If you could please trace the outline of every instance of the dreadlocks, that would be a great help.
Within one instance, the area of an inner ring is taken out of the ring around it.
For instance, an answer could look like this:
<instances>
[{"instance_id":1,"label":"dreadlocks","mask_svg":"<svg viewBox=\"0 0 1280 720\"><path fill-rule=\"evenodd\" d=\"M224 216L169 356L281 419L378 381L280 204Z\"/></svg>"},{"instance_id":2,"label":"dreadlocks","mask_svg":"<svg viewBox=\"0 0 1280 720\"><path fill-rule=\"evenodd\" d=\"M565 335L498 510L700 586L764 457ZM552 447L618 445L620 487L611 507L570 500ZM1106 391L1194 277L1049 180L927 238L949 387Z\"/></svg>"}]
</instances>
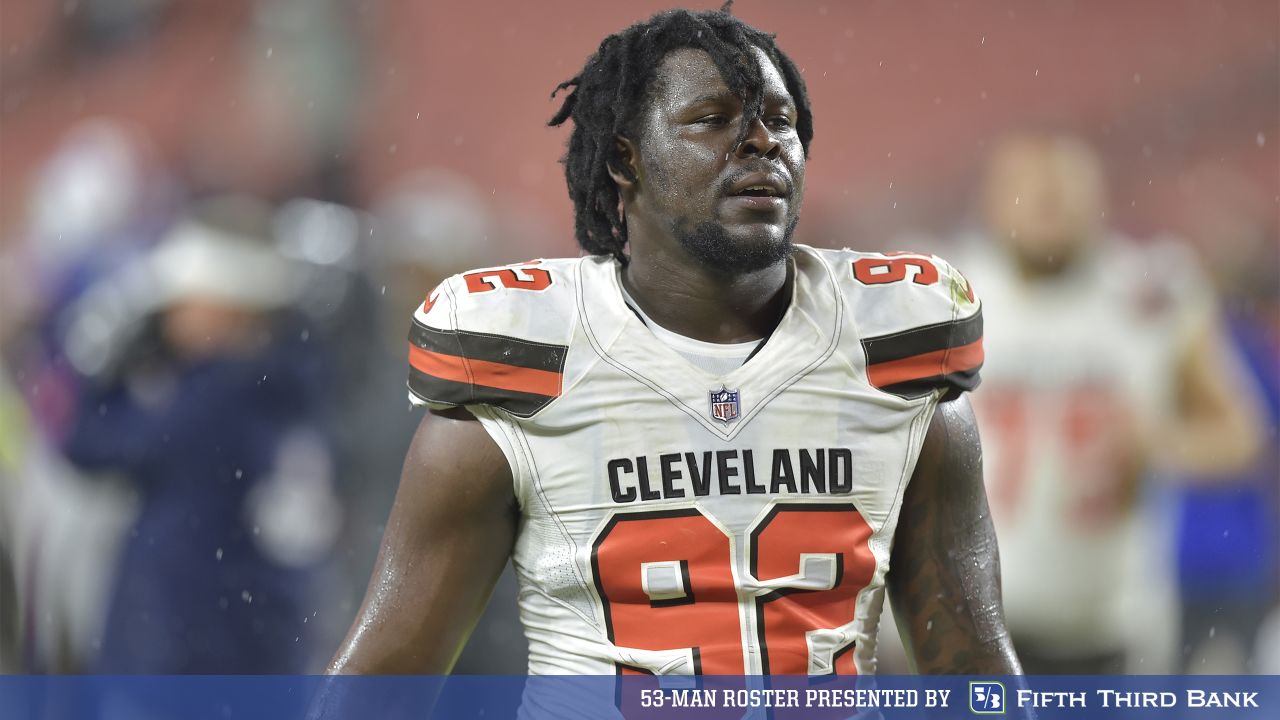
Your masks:
<instances>
[{"instance_id":1,"label":"dreadlocks","mask_svg":"<svg viewBox=\"0 0 1280 720\"><path fill-rule=\"evenodd\" d=\"M636 179L618 152L616 137L633 135L634 125L647 101L654 72L667 53L679 48L696 48L708 52L732 92L742 98L744 111L739 139L741 143L763 111L763 77L750 49L759 48L778 67L797 108L796 130L806 156L813 133L812 117L804 82L792 61L776 46L774 36L755 29L730 14L731 0L718 11L693 12L681 9L663 12L605 38L578 75L558 86L552 97L562 90L571 89L549 125L558 127L571 117L574 126L563 161L569 193L575 207L575 233L580 246L590 254L611 255L625 264L627 235L621 211L618 187L609 174L610 167L632 180Z\"/></svg>"}]
</instances>

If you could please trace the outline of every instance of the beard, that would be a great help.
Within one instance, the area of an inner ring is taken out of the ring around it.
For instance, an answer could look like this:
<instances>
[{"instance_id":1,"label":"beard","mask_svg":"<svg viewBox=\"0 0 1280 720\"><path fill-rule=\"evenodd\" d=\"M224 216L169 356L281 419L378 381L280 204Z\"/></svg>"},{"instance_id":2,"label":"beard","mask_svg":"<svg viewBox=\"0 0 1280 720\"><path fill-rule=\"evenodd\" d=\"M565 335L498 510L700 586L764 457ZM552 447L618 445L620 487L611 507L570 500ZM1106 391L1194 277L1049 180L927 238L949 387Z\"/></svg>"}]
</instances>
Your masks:
<instances>
[{"instance_id":1,"label":"beard","mask_svg":"<svg viewBox=\"0 0 1280 720\"><path fill-rule=\"evenodd\" d=\"M790 256L793 250L792 237L798 218L791 218L781 238L755 242L745 242L732 238L720 223L712 221L703 222L691 228L684 222L677 222L672 230L674 235L686 252L705 267L726 275L737 275L759 271L778 263Z\"/></svg>"}]
</instances>

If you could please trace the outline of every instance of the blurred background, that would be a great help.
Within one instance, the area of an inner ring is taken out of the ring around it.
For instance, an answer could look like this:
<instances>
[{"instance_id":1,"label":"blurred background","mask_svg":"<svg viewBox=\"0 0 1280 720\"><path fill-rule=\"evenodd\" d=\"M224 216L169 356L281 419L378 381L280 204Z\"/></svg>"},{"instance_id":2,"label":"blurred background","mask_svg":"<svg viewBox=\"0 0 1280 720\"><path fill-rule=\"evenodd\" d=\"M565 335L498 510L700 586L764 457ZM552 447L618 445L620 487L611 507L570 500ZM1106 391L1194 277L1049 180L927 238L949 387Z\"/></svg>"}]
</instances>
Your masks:
<instances>
[{"instance_id":1,"label":"blurred background","mask_svg":"<svg viewBox=\"0 0 1280 720\"><path fill-rule=\"evenodd\" d=\"M467 268L578 253L560 164L566 131L546 128L554 85L572 76L605 35L668 6L654 2L423 3L394 0L0 0L0 672L318 672L351 622L366 584L416 416L405 397L405 336L411 311L441 278ZM734 14L773 33L804 72L817 118L799 241L826 247L937 252L956 263L987 301L988 366L975 401L984 434L989 492L1001 539L1009 623L1029 668L1047 672L1280 672L1280 450L1280 6L1272 0L1198 0L785 3L739 0ZM524 653L508 572L457 671L523 673ZM882 669L907 668L887 626Z\"/></svg>"}]
</instances>

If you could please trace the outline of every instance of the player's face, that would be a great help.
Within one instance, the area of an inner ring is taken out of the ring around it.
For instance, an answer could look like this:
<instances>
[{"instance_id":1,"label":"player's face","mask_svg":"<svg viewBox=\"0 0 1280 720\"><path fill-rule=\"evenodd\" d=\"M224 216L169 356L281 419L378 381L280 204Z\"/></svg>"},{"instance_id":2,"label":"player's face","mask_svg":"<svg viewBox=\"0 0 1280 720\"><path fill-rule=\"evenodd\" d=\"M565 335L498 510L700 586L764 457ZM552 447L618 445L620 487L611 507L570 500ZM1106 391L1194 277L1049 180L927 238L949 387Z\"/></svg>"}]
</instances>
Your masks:
<instances>
[{"instance_id":1,"label":"player's face","mask_svg":"<svg viewBox=\"0 0 1280 720\"><path fill-rule=\"evenodd\" d=\"M762 70L764 107L761 117L753 121L745 139L739 143L743 113L743 101L729 89L709 54L702 50L684 49L667 54L656 73L652 100L643 121L638 145L640 182L628 213L641 213L677 240L692 257L709 267L728 272L748 272L770 266L789 255L791 234L797 221L803 190L805 158L795 127L797 110L779 71L761 50L752 51Z\"/></svg>"},{"instance_id":2,"label":"player's face","mask_svg":"<svg viewBox=\"0 0 1280 720\"><path fill-rule=\"evenodd\" d=\"M998 239L1027 266L1047 270L1059 267L1097 234L1099 223L1105 209L1103 181L1097 159L1080 144L1063 140L1033 138L1010 140L996 150L988 172L985 196L987 218Z\"/></svg>"}]
</instances>

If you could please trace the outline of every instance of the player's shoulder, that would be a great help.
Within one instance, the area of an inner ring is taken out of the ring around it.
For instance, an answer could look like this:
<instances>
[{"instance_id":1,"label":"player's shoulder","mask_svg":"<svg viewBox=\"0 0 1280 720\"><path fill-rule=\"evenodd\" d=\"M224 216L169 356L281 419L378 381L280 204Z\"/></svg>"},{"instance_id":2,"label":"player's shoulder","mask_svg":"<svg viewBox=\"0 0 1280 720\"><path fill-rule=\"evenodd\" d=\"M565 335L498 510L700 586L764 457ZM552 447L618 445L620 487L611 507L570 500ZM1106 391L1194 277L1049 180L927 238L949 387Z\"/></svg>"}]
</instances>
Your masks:
<instances>
[{"instance_id":1,"label":"player's shoulder","mask_svg":"<svg viewBox=\"0 0 1280 720\"><path fill-rule=\"evenodd\" d=\"M576 306L575 282L581 258L539 259L511 265L476 269L454 275L433 289L415 311L409 336L410 400L435 406L492 405L518 416L531 416L560 394Z\"/></svg>"},{"instance_id":2,"label":"player's shoulder","mask_svg":"<svg viewBox=\"0 0 1280 720\"><path fill-rule=\"evenodd\" d=\"M970 282L950 263L935 254L914 252L868 252L845 250L815 250L832 271L848 313L848 318L865 358L869 382L876 387L902 397L918 397L939 388L947 395L976 387L983 358L982 304Z\"/></svg>"},{"instance_id":3,"label":"player's shoulder","mask_svg":"<svg viewBox=\"0 0 1280 720\"><path fill-rule=\"evenodd\" d=\"M558 258L554 259L539 259L514 264L474 269L451 276L430 291L415 313L415 319L431 327L522 336L540 336L559 333L553 318L563 306L573 306L573 287L579 258ZM553 322L538 322L539 318Z\"/></svg>"},{"instance_id":4,"label":"player's shoulder","mask_svg":"<svg viewBox=\"0 0 1280 720\"><path fill-rule=\"evenodd\" d=\"M941 322L948 322L980 315L981 304L972 285L958 269L940 256L922 252L868 252L845 249L810 249L822 258L833 274L836 283L862 335L873 335Z\"/></svg>"},{"instance_id":5,"label":"player's shoulder","mask_svg":"<svg viewBox=\"0 0 1280 720\"><path fill-rule=\"evenodd\" d=\"M1141 242L1113 234L1095 255L1094 277L1099 292L1120 311L1152 328L1164 323L1198 325L1208 321L1216 306L1212 284L1195 251L1185 242L1170 236L1160 236Z\"/></svg>"}]
</instances>

